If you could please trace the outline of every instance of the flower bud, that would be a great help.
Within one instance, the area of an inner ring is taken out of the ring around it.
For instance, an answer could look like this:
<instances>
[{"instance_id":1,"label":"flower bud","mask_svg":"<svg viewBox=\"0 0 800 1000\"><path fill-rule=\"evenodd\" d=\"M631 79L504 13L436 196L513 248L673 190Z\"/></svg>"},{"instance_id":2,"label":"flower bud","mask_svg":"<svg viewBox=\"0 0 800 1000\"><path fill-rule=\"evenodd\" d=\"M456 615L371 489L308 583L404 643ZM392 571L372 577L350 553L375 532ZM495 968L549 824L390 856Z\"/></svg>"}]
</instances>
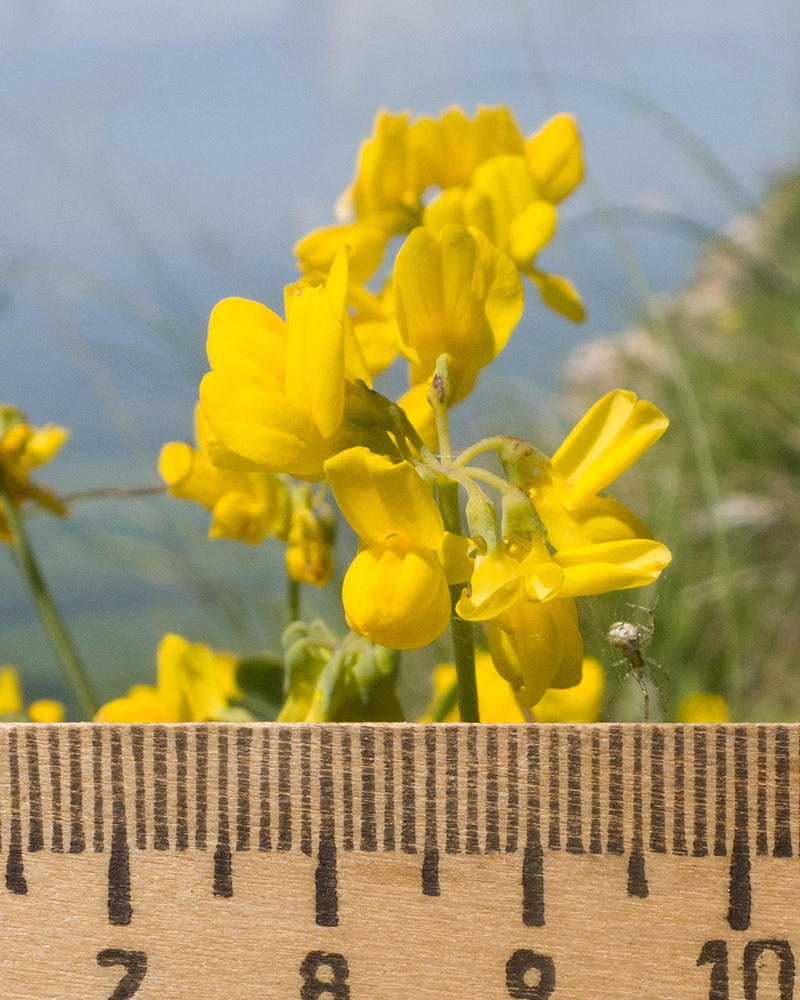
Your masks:
<instances>
[{"instance_id":1,"label":"flower bud","mask_svg":"<svg viewBox=\"0 0 800 1000\"><path fill-rule=\"evenodd\" d=\"M410 649L425 646L440 636L447 628L451 615L451 603L446 578L435 551L425 546L408 534L396 534L361 551L350 567L343 583L342 598L348 622L353 631L385 646L396 649Z\"/></svg>"}]
</instances>

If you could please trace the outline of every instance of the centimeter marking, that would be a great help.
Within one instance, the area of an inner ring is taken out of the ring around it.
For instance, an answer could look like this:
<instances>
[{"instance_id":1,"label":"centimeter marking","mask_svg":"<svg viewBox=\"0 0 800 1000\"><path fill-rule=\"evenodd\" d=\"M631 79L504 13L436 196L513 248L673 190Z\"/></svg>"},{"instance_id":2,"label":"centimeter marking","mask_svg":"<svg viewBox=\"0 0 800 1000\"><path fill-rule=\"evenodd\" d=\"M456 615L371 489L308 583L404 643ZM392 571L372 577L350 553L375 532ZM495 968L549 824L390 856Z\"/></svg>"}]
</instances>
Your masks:
<instances>
[{"instance_id":1,"label":"centimeter marking","mask_svg":"<svg viewBox=\"0 0 800 1000\"><path fill-rule=\"evenodd\" d=\"M111 925L126 926L134 920L135 902L131 897L131 860L140 852L205 852L213 855L212 895L229 899L235 892L235 855L240 852L298 851L315 859L314 882L316 924L338 926L337 858L340 852L399 852L420 857L420 889L423 896L440 896L439 855L520 854L520 921L527 927L545 926L545 852L627 856L627 876L620 888L631 897L648 898L647 855L729 858L728 924L736 931L749 928L752 908L751 856L789 858L800 851L800 725L586 725L214 725L0 725L0 852L5 852L5 886L10 893L26 895L25 855L39 852L108 854L108 919Z\"/></svg>"}]
</instances>

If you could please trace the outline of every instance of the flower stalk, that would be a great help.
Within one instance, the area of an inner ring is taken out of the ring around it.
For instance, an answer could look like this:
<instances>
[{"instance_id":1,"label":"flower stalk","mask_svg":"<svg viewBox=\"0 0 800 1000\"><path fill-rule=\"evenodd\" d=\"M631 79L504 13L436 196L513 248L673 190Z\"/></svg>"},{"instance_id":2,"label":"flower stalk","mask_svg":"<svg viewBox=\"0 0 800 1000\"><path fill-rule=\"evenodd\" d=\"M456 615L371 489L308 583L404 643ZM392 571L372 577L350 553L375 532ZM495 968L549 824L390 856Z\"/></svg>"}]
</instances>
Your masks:
<instances>
[{"instance_id":1,"label":"flower stalk","mask_svg":"<svg viewBox=\"0 0 800 1000\"><path fill-rule=\"evenodd\" d=\"M65 680L73 693L84 719L92 719L99 708L99 703L70 636L55 605L43 576L39 568L22 521L11 494L0 461L0 498L2 509L12 540L19 572L32 605L38 614L44 630Z\"/></svg>"},{"instance_id":2,"label":"flower stalk","mask_svg":"<svg viewBox=\"0 0 800 1000\"><path fill-rule=\"evenodd\" d=\"M476 676L474 643L471 623L460 618L454 611L451 620L451 628L457 677L459 714L462 722L478 723L480 719ZM454 483L440 483L438 488L439 504L446 530L454 534L460 535L462 530L460 510L458 500L458 486ZM461 585L450 586L450 592L454 610L463 589Z\"/></svg>"}]
</instances>

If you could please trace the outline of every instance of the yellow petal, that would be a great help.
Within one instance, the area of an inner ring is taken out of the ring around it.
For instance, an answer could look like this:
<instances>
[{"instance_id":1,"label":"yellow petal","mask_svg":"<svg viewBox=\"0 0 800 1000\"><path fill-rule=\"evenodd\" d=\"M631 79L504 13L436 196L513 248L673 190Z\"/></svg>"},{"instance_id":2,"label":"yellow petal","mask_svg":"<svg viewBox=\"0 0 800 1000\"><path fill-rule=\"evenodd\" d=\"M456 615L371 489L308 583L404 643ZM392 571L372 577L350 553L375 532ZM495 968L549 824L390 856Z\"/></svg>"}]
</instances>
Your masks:
<instances>
[{"instance_id":1,"label":"yellow petal","mask_svg":"<svg viewBox=\"0 0 800 1000\"><path fill-rule=\"evenodd\" d=\"M517 600L522 590L523 574L521 563L498 547L492 552L477 559L474 573L471 579L471 595L464 592L456 605L456 612L463 619L473 621L484 621L500 614Z\"/></svg>"},{"instance_id":2,"label":"yellow petal","mask_svg":"<svg viewBox=\"0 0 800 1000\"><path fill-rule=\"evenodd\" d=\"M574 322L584 322L586 315L580 295L572 282L565 277L539 271L535 269L525 269L525 273L532 279L537 286L543 301L546 305Z\"/></svg>"},{"instance_id":3,"label":"yellow petal","mask_svg":"<svg viewBox=\"0 0 800 1000\"><path fill-rule=\"evenodd\" d=\"M295 245L294 251L304 272L327 274L337 253L347 246L352 250L349 259L350 279L355 282L366 282L379 266L391 232L376 225L374 219L367 222L360 221L346 225L324 227L311 232Z\"/></svg>"},{"instance_id":4,"label":"yellow petal","mask_svg":"<svg viewBox=\"0 0 800 1000\"><path fill-rule=\"evenodd\" d=\"M492 658L499 672L511 682L520 687L517 697L521 705L528 707L536 704L561 670L572 670L577 648L583 649L573 602L556 599L543 604L521 599L514 604L500 617L487 622L487 634Z\"/></svg>"},{"instance_id":5,"label":"yellow petal","mask_svg":"<svg viewBox=\"0 0 800 1000\"><path fill-rule=\"evenodd\" d=\"M336 450L333 443L322 438L310 414L299 405L291 401L282 393L265 388L242 372L215 371L206 375L201 382L200 393L203 409L213 431L227 449L266 471L287 473L301 479L314 480L323 478L323 461ZM209 458L215 463L217 454L212 446Z\"/></svg>"},{"instance_id":6,"label":"yellow petal","mask_svg":"<svg viewBox=\"0 0 800 1000\"><path fill-rule=\"evenodd\" d=\"M170 494L180 498L194 500L211 509L227 488L228 477L235 474L224 472L212 466L206 455L191 448L188 444L181 442L172 442L163 446L159 459L159 473L169 487Z\"/></svg>"},{"instance_id":7,"label":"yellow petal","mask_svg":"<svg viewBox=\"0 0 800 1000\"><path fill-rule=\"evenodd\" d=\"M31 428L31 432L26 441L20 461L24 468L30 468L38 466L50 460L63 446L69 438L69 431L65 428L50 423L40 428Z\"/></svg>"},{"instance_id":8,"label":"yellow petal","mask_svg":"<svg viewBox=\"0 0 800 1000\"><path fill-rule=\"evenodd\" d=\"M605 676L601 664L595 659L586 656L583 661L582 677L578 683L560 689L554 684L544 695L536 706L535 714L537 722L546 723L567 723L576 724L597 722L600 714L605 685Z\"/></svg>"},{"instance_id":9,"label":"yellow petal","mask_svg":"<svg viewBox=\"0 0 800 1000\"><path fill-rule=\"evenodd\" d=\"M273 312L262 304L241 298L229 298L217 303L210 316L207 349L211 369L228 368L245 369L253 379L266 388L282 391L284 383L284 369L286 349L286 328L284 322Z\"/></svg>"},{"instance_id":10,"label":"yellow petal","mask_svg":"<svg viewBox=\"0 0 800 1000\"><path fill-rule=\"evenodd\" d=\"M637 399L634 393L616 389L599 400L579 422L553 457L552 462L553 468L571 483L570 505L574 505L598 492L624 472L664 433L670 421L649 401Z\"/></svg>"},{"instance_id":11,"label":"yellow petal","mask_svg":"<svg viewBox=\"0 0 800 1000\"><path fill-rule=\"evenodd\" d=\"M726 723L730 721L730 713L725 699L720 695L708 693L699 693L683 699L678 707L678 719L681 723L688 724Z\"/></svg>"},{"instance_id":12,"label":"yellow petal","mask_svg":"<svg viewBox=\"0 0 800 1000\"><path fill-rule=\"evenodd\" d=\"M556 553L553 558L564 570L564 582L558 597L585 596L646 585L654 581L671 561L671 554L668 548L659 542L647 539L627 539L571 549L566 549Z\"/></svg>"},{"instance_id":13,"label":"yellow petal","mask_svg":"<svg viewBox=\"0 0 800 1000\"><path fill-rule=\"evenodd\" d=\"M535 256L552 237L557 226L557 213L552 204L542 199L530 203L517 215L511 221L509 227L508 250L511 259L519 266L529 265Z\"/></svg>"},{"instance_id":14,"label":"yellow petal","mask_svg":"<svg viewBox=\"0 0 800 1000\"><path fill-rule=\"evenodd\" d=\"M581 182L583 175L583 165L580 134L575 119L567 114L560 114L546 122L539 131L525 142L527 157L541 197L555 204L568 195Z\"/></svg>"},{"instance_id":15,"label":"yellow petal","mask_svg":"<svg viewBox=\"0 0 800 1000\"><path fill-rule=\"evenodd\" d=\"M502 351L522 314L524 306L524 287L518 271L509 257L497 250L486 236L474 228L469 229L477 244L484 275L485 296L484 305L485 314L492 336L491 360Z\"/></svg>"},{"instance_id":16,"label":"yellow petal","mask_svg":"<svg viewBox=\"0 0 800 1000\"><path fill-rule=\"evenodd\" d=\"M576 547L629 538L652 538L651 532L630 510L612 498L604 497L590 497L576 504L574 508L567 506L565 501L569 498L569 489L564 490L554 489L545 477L540 477L539 484L532 489L532 495L537 511L545 526L549 543L557 549Z\"/></svg>"},{"instance_id":17,"label":"yellow petal","mask_svg":"<svg viewBox=\"0 0 800 1000\"><path fill-rule=\"evenodd\" d=\"M19 714L22 710L22 698L18 675L16 669L8 663L0 667L0 715Z\"/></svg>"},{"instance_id":18,"label":"yellow petal","mask_svg":"<svg viewBox=\"0 0 800 1000\"><path fill-rule=\"evenodd\" d=\"M158 691L151 687L139 686L132 689L128 696L109 702L100 708L93 721L109 723L157 723L187 721L171 716Z\"/></svg>"},{"instance_id":19,"label":"yellow petal","mask_svg":"<svg viewBox=\"0 0 800 1000\"><path fill-rule=\"evenodd\" d=\"M398 404L405 412L423 442L433 454L437 454L439 450L438 431L434 412L428 401L427 396L430 383L425 381L417 384L398 400Z\"/></svg>"},{"instance_id":20,"label":"yellow petal","mask_svg":"<svg viewBox=\"0 0 800 1000\"><path fill-rule=\"evenodd\" d=\"M423 214L423 223L437 238L446 224L456 224L477 228L483 232L490 241L494 242L495 234L494 216L491 200L484 192L471 188L447 188L427 206Z\"/></svg>"},{"instance_id":21,"label":"yellow petal","mask_svg":"<svg viewBox=\"0 0 800 1000\"><path fill-rule=\"evenodd\" d=\"M446 226L439 240L423 226L413 230L398 254L395 262L393 282L397 323L401 341L414 354L406 355L414 362L416 357L425 371L430 374L440 354L463 355L481 348L481 340L485 338L482 275L476 275L478 252L475 240L466 228L459 226Z\"/></svg>"},{"instance_id":22,"label":"yellow petal","mask_svg":"<svg viewBox=\"0 0 800 1000\"><path fill-rule=\"evenodd\" d=\"M539 197L538 191L527 161L524 155L500 155L489 160L476 169L472 179L473 188L483 193L491 201L496 244L501 249L508 252L510 244L509 235L512 221Z\"/></svg>"},{"instance_id":23,"label":"yellow petal","mask_svg":"<svg viewBox=\"0 0 800 1000\"><path fill-rule=\"evenodd\" d=\"M306 411L313 421L323 439L330 438L341 425L344 409L344 389L345 367L343 326L341 316L324 288L307 286L295 294L287 313L287 340L285 393L287 400Z\"/></svg>"},{"instance_id":24,"label":"yellow petal","mask_svg":"<svg viewBox=\"0 0 800 1000\"><path fill-rule=\"evenodd\" d=\"M359 553L346 574L342 590L342 598L348 622L353 631L389 648L410 649L425 646L440 636L449 625L451 613L450 595L446 580L435 553L408 535L395 535L385 541L373 545Z\"/></svg>"},{"instance_id":25,"label":"yellow petal","mask_svg":"<svg viewBox=\"0 0 800 1000\"><path fill-rule=\"evenodd\" d=\"M341 452L325 463L325 474L342 513L356 533L368 544L381 542L391 535L401 533L411 535L428 548L435 550L441 545L445 533L441 513L422 479L410 463L403 462L396 464L364 447L355 447Z\"/></svg>"},{"instance_id":26,"label":"yellow petal","mask_svg":"<svg viewBox=\"0 0 800 1000\"><path fill-rule=\"evenodd\" d=\"M467 583L472 576L475 566L475 558L470 554L474 547L472 539L445 532L437 553L445 573L448 585Z\"/></svg>"},{"instance_id":27,"label":"yellow petal","mask_svg":"<svg viewBox=\"0 0 800 1000\"><path fill-rule=\"evenodd\" d=\"M47 699L42 699L34 702L28 707L28 715L31 721L37 723L58 723L63 721L65 717L65 706L60 701Z\"/></svg>"}]
</instances>

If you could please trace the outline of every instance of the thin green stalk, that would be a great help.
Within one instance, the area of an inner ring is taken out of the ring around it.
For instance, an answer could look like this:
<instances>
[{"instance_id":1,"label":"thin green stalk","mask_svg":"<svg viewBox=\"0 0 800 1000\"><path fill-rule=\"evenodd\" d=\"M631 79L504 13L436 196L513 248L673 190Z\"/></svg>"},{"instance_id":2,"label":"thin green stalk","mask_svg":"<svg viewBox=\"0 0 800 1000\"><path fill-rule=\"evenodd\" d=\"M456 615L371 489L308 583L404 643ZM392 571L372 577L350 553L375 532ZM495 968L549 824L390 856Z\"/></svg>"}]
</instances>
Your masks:
<instances>
[{"instance_id":1,"label":"thin green stalk","mask_svg":"<svg viewBox=\"0 0 800 1000\"><path fill-rule=\"evenodd\" d=\"M287 601L288 625L300 620L301 612L301 584L293 579L288 578Z\"/></svg>"},{"instance_id":2,"label":"thin green stalk","mask_svg":"<svg viewBox=\"0 0 800 1000\"><path fill-rule=\"evenodd\" d=\"M32 604L39 616L43 629L66 681L73 693L85 719L93 718L100 705L69 634L54 603L37 563L22 522L10 492L1 463L0 464L0 499L3 513L11 535L16 557L17 567Z\"/></svg>"},{"instance_id":3,"label":"thin green stalk","mask_svg":"<svg viewBox=\"0 0 800 1000\"><path fill-rule=\"evenodd\" d=\"M462 619L455 614L455 605L461 595L462 585L450 586L450 591L453 608L451 623L458 689L458 702L461 722L480 722L475 665L474 643L471 623ZM454 534L461 534L461 519L458 501L458 486L454 483L440 483L438 488L439 504L446 530Z\"/></svg>"}]
</instances>

